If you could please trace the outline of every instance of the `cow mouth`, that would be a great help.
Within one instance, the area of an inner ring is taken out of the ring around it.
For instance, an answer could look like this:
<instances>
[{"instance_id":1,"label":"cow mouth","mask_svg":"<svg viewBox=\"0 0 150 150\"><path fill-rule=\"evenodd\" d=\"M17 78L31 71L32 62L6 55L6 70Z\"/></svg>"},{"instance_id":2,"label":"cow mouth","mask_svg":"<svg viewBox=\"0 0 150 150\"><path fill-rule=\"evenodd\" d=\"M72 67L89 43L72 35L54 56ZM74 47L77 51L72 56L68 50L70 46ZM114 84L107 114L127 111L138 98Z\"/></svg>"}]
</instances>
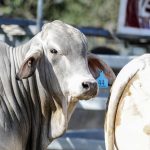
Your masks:
<instances>
[{"instance_id":1,"label":"cow mouth","mask_svg":"<svg viewBox=\"0 0 150 150\"><path fill-rule=\"evenodd\" d=\"M95 89L94 91L90 92L92 91L85 92L79 95L75 96L71 96L72 98L73 99L77 101L80 100L88 100L95 97L97 95L97 91Z\"/></svg>"}]
</instances>

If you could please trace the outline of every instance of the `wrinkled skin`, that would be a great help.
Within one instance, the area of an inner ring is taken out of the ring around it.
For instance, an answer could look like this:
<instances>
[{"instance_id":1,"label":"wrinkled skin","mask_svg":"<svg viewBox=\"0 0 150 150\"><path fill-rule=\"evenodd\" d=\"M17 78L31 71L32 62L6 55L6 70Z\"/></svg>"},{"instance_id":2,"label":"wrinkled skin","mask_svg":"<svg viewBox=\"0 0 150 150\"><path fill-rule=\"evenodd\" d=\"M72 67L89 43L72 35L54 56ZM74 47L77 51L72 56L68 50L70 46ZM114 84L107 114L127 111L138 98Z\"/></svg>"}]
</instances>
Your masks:
<instances>
[{"instance_id":1,"label":"wrinkled skin","mask_svg":"<svg viewBox=\"0 0 150 150\"><path fill-rule=\"evenodd\" d=\"M96 81L94 77L96 78L98 74L98 70L103 70L104 72L111 82L114 80L115 76L110 67L106 65L103 61L99 59L94 55L87 53L87 41L85 36L77 29L60 21L54 21L43 26L42 31L33 37L30 41L23 45L15 48L13 48L1 42L0 53L1 53L0 66L0 139L0 150L45 150L50 142L64 133L67 128L68 122L78 100L86 99L87 100L95 96L96 96L98 89Z\"/></svg>"}]
</instances>

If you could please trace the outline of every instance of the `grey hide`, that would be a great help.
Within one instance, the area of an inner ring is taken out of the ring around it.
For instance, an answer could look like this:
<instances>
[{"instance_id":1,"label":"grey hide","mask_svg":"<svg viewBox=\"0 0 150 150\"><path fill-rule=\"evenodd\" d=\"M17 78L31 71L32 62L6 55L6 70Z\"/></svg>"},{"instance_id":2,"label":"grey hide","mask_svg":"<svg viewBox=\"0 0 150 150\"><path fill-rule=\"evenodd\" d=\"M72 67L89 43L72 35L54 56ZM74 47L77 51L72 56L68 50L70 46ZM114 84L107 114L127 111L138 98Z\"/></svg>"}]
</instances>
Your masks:
<instances>
[{"instance_id":1,"label":"grey hide","mask_svg":"<svg viewBox=\"0 0 150 150\"><path fill-rule=\"evenodd\" d=\"M30 41L23 45L18 47L11 47L4 43L0 42L0 150L45 150L50 142L64 133L67 128L68 122L75 107L75 106L79 99L84 99L88 100L96 95L98 90L95 78L97 77L99 69L104 71L110 82L114 80L115 76L110 67L106 65L103 61L86 52L87 48L87 41L85 36L77 29L60 21L53 21L55 22L48 23L43 26L42 31L33 37Z\"/></svg>"}]
</instances>

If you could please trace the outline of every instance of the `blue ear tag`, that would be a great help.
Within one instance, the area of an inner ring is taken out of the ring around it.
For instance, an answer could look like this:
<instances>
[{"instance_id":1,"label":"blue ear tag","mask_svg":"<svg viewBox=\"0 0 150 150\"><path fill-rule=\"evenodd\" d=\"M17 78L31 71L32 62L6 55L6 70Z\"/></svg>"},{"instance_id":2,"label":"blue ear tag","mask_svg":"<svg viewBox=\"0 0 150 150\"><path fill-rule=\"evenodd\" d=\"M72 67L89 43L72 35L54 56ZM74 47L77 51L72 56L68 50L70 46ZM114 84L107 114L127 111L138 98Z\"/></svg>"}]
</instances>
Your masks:
<instances>
[{"instance_id":1,"label":"blue ear tag","mask_svg":"<svg viewBox=\"0 0 150 150\"><path fill-rule=\"evenodd\" d=\"M99 77L96 79L98 84L99 88L108 88L108 80L105 76L103 72L104 71L101 71Z\"/></svg>"}]
</instances>

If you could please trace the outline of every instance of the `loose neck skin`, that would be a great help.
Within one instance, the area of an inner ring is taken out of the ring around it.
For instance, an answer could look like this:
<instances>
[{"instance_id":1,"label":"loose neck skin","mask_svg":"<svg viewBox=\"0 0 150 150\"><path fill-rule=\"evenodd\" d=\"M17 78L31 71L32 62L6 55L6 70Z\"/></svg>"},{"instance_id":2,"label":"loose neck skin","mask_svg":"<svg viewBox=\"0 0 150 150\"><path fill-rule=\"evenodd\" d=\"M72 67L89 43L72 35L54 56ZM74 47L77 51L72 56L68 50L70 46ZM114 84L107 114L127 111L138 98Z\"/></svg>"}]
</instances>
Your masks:
<instances>
[{"instance_id":1,"label":"loose neck skin","mask_svg":"<svg viewBox=\"0 0 150 150\"><path fill-rule=\"evenodd\" d=\"M24 60L25 56L30 49L31 43L34 39L33 37L30 41L23 45L15 48L10 48L9 55L10 60L11 64L11 75L12 81L13 93L15 93L15 97L18 97L17 103L21 103L19 110L21 110L21 112L16 109L16 114L20 113L20 119L25 113L25 123L24 123L26 127L28 132L26 136L28 137L32 137L32 143L28 146L30 150L36 150L41 148L42 150L46 148L52 139L57 137L61 135L66 130L67 126L67 100L65 96L60 92L57 94L55 92L56 90L60 91L60 87L56 80L56 77L50 65L47 65L47 60L46 56L39 60L36 71L35 71L34 75L26 79L19 81L16 80L15 76L18 71ZM54 86L53 83L54 82L56 83ZM32 144L32 149L31 147Z\"/></svg>"},{"instance_id":2,"label":"loose neck skin","mask_svg":"<svg viewBox=\"0 0 150 150\"><path fill-rule=\"evenodd\" d=\"M13 98L9 100L14 104L15 107L16 103L18 107L12 108L11 108L18 116L17 124L23 129L20 129L22 133L20 133L20 136L24 135L24 139L26 140L30 138L31 136L30 142L26 141L25 142L27 146L26 150L30 149L31 150L46 149L46 145L43 137L47 137L47 133L46 135L48 128L45 132L43 128L46 128L42 112L43 107L45 107L45 104L43 104L46 100L47 96L46 95L43 87L41 83L40 82L38 70L37 69L33 76L28 78L29 79L24 79L20 81L16 80L16 74L24 60L26 54L30 48L31 43L33 39L30 40L30 41L23 45L15 48L9 47L8 52L8 56L10 60L10 67L11 67L10 71L11 85L12 89L11 94L12 92ZM10 95L10 92L5 95ZM13 123L16 124L16 122Z\"/></svg>"}]
</instances>

